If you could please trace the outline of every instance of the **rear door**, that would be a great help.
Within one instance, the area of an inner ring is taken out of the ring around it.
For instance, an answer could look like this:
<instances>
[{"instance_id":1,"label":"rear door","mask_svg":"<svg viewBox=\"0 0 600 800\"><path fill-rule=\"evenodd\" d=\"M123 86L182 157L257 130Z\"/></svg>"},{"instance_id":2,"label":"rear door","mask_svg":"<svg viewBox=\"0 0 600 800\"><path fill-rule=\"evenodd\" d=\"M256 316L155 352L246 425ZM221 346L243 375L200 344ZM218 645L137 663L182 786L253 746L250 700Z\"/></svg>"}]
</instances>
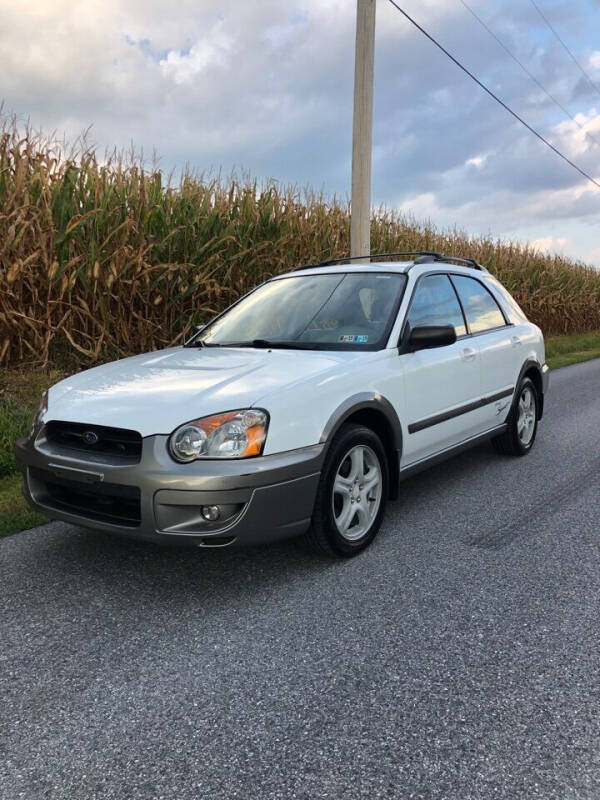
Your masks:
<instances>
[{"instance_id":1,"label":"rear door","mask_svg":"<svg viewBox=\"0 0 600 800\"><path fill-rule=\"evenodd\" d=\"M485 429L478 401L481 396L479 340L467 336L466 323L455 291L448 275L438 273L422 276L417 282L407 315L407 324L412 328L425 325L453 325L458 338L454 345L401 354L405 378L405 407L404 420L407 431L403 445L402 467L407 466L450 447Z\"/></svg>"},{"instance_id":2,"label":"rear door","mask_svg":"<svg viewBox=\"0 0 600 800\"><path fill-rule=\"evenodd\" d=\"M488 429L501 423L507 415L514 389L515 380L520 368L520 360L521 341L517 330L507 319L492 294L481 281L468 276L453 274L451 278L461 302L471 340L478 343L480 354L482 401Z\"/></svg>"}]
</instances>

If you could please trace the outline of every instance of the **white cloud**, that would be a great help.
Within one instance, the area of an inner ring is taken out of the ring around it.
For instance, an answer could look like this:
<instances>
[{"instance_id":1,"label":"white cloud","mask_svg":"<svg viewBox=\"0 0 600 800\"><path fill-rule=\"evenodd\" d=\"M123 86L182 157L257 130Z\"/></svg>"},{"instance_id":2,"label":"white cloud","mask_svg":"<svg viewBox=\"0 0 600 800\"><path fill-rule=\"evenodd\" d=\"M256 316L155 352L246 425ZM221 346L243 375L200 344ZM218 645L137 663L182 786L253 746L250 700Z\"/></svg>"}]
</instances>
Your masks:
<instances>
[{"instance_id":1,"label":"white cloud","mask_svg":"<svg viewBox=\"0 0 600 800\"><path fill-rule=\"evenodd\" d=\"M600 117L596 107L592 107L586 113L580 112L575 115L576 122L566 120L554 126L554 133L564 151L571 156L593 153L596 161L600 152Z\"/></svg>"},{"instance_id":2,"label":"white cloud","mask_svg":"<svg viewBox=\"0 0 600 800\"><path fill-rule=\"evenodd\" d=\"M464 163L468 166L473 166L477 168L481 168L485 164L486 156L482 155L479 155L468 158Z\"/></svg>"},{"instance_id":3,"label":"white cloud","mask_svg":"<svg viewBox=\"0 0 600 800\"><path fill-rule=\"evenodd\" d=\"M533 240L531 243L534 248L544 252L556 252L563 253L569 243L569 239L565 237L560 237L546 236Z\"/></svg>"},{"instance_id":4,"label":"white cloud","mask_svg":"<svg viewBox=\"0 0 600 800\"><path fill-rule=\"evenodd\" d=\"M230 62L229 58L234 44L233 38L222 30L222 23L219 22L202 40L196 42L186 51L170 51L166 57L159 62L163 75L173 78L176 84L188 84L197 78L200 73L210 68L212 70L224 67Z\"/></svg>"}]
</instances>

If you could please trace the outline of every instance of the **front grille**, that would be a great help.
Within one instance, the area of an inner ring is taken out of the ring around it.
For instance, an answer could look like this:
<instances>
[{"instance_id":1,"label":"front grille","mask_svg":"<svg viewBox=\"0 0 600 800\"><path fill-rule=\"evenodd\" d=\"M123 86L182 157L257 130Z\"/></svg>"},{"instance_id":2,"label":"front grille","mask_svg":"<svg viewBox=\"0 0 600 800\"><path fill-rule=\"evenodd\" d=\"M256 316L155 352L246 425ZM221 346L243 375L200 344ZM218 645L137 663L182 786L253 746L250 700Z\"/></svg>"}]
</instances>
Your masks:
<instances>
[{"instance_id":1,"label":"front grille","mask_svg":"<svg viewBox=\"0 0 600 800\"><path fill-rule=\"evenodd\" d=\"M88 455L114 458L120 463L139 463L142 449L142 436L136 431L91 424L56 421L51 421L46 425L45 432L46 439L60 450L72 452L84 453Z\"/></svg>"},{"instance_id":2,"label":"front grille","mask_svg":"<svg viewBox=\"0 0 600 800\"><path fill-rule=\"evenodd\" d=\"M29 469L30 478L36 483L35 489L36 499L46 506L92 520L96 520L131 527L139 526L141 519L140 492L139 487L100 482L90 484L59 478L49 471L33 468Z\"/></svg>"}]
</instances>

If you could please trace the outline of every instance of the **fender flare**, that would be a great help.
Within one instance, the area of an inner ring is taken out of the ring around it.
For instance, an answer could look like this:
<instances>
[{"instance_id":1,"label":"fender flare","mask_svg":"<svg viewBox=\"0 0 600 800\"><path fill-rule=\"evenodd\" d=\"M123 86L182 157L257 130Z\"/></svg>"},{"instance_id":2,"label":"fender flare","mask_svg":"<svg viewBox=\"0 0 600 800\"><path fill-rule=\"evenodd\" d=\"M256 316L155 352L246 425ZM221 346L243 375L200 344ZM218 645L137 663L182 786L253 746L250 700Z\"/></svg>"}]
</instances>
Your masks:
<instances>
[{"instance_id":1,"label":"fender flare","mask_svg":"<svg viewBox=\"0 0 600 800\"><path fill-rule=\"evenodd\" d=\"M394 448L401 452L402 448L402 428L396 412L391 402L377 392L363 392L349 397L335 409L325 425L319 441L324 444L328 442L350 416L356 412L365 409L372 409L384 414L394 433Z\"/></svg>"},{"instance_id":2,"label":"fender flare","mask_svg":"<svg viewBox=\"0 0 600 800\"><path fill-rule=\"evenodd\" d=\"M541 389L538 393L539 405L539 411L538 420L542 419L544 408L544 375L542 365L536 360L532 358L528 358L522 366L515 384L515 392L509 415L507 417L506 422L512 412L518 397L517 392L519 386L526 372L530 371L533 368L538 373Z\"/></svg>"},{"instance_id":3,"label":"fender flare","mask_svg":"<svg viewBox=\"0 0 600 800\"><path fill-rule=\"evenodd\" d=\"M389 456L390 482L390 499L396 499L398 489L400 460L403 444L403 438L402 427L395 409L391 402L377 392L362 392L351 396L338 406L330 416L323 429L319 443L324 444L325 452L328 448L329 444L337 432L348 419L357 412L365 410L373 410L384 416L392 433L392 442L381 442Z\"/></svg>"}]
</instances>

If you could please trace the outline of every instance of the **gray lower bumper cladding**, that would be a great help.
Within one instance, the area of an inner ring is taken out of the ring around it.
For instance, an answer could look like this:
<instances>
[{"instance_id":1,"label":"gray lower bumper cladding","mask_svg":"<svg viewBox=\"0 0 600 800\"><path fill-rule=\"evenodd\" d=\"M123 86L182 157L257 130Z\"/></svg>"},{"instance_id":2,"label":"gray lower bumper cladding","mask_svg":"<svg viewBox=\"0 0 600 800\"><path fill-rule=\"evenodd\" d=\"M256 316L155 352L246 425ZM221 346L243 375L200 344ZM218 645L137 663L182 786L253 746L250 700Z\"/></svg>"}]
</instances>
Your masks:
<instances>
[{"instance_id":1,"label":"gray lower bumper cladding","mask_svg":"<svg viewBox=\"0 0 600 800\"><path fill-rule=\"evenodd\" d=\"M177 464L167 455L167 436L155 436L144 439L140 463L123 465L103 457L81 459L79 454L58 449L43 438L43 431L36 440L22 439L17 442L16 455L22 471L24 495L33 507L50 517L86 527L147 541L207 547L268 542L301 534L309 528L324 454L324 445L239 461L199 461L188 464ZM218 519L207 521L201 510L207 508L218 508Z\"/></svg>"}]
</instances>

